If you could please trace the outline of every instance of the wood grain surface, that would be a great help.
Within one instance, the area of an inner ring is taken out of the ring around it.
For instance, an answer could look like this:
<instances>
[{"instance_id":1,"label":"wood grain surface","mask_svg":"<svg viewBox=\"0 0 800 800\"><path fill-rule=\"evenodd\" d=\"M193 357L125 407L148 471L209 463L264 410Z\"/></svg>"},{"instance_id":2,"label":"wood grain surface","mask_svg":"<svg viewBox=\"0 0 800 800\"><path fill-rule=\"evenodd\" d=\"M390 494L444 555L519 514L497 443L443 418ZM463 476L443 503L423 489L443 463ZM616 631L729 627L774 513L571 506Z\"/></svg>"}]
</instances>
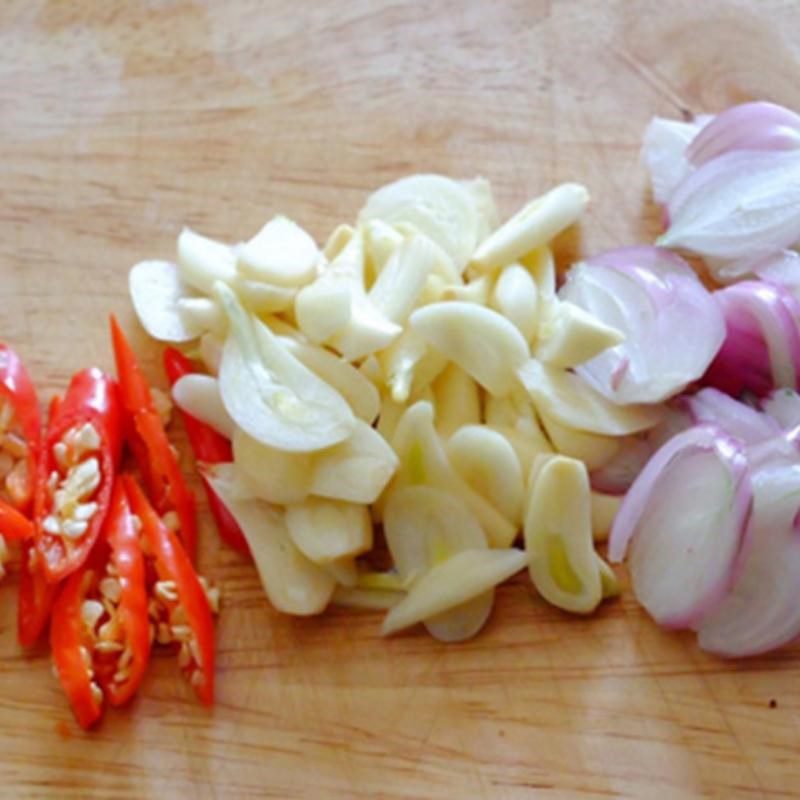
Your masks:
<instances>
[{"instance_id":1,"label":"wood grain surface","mask_svg":"<svg viewBox=\"0 0 800 800\"><path fill-rule=\"evenodd\" d=\"M747 98L766 97L800 109L800 18L795 1L455 0L449 3L360 0L180 1L5 0L0 6L0 338L17 348L34 374L44 403L82 365L112 366L106 314L120 314L153 380L163 386L156 347L137 326L126 296L127 269L142 257L169 257L182 224L231 241L250 236L272 213L283 211L323 238L337 222L353 218L369 189L409 172L489 176L505 213L558 180L586 182L594 201L579 234L564 242L558 257L650 239L658 226L637 157L641 133L649 117L719 109ZM79 732L43 651L24 653L15 642L16 576L0 587L0 797L318 798L725 798L800 797L800 651L797 647L744 663L726 663L699 653L691 637L656 630L627 592L589 620L576 620L545 606L522 577L500 589L492 620L475 642L442 646L419 632L382 641L377 615L337 610L310 621L279 617L266 603L253 568L219 543L204 509L200 565L224 590L219 628L218 702L210 712L198 706L171 659L155 659L139 697L129 709L109 713L96 733Z\"/></svg>"}]
</instances>

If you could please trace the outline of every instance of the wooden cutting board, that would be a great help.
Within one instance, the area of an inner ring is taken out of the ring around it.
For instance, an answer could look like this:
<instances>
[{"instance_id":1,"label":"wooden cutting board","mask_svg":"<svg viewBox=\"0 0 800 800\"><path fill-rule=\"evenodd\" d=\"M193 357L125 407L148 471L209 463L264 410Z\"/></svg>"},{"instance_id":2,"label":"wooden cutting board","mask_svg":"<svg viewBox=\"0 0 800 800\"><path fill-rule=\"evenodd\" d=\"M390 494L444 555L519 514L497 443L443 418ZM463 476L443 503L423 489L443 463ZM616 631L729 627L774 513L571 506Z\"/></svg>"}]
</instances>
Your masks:
<instances>
[{"instance_id":1,"label":"wooden cutting board","mask_svg":"<svg viewBox=\"0 0 800 800\"><path fill-rule=\"evenodd\" d=\"M123 3L4 0L0 15L0 337L20 351L37 381L43 404L81 366L111 367L107 312L120 315L153 381L163 386L156 347L138 327L126 296L126 270L143 257L170 257L183 223L222 239L244 239L278 210L296 219L320 238L356 213L368 191L402 174L425 171L491 178L504 213L560 180L580 180L590 188L594 203L581 229L558 248L562 265L578 253L652 239L658 223L637 158L641 133L650 116L717 110L743 99L766 97L800 109L800 19L795 2L466 0L446 3L303 0L200 2L161 0ZM442 646L419 632L381 641L377 615L337 610L310 620L280 618L266 603L253 568L219 543L204 509L200 565L224 590L218 629L218 702L211 712L199 707L170 659L156 658L138 698L129 709L108 714L97 731L85 735L74 723L44 649L25 654L15 642L16 576L0 586L0 796L9 797L527 798L531 797L740 798L800 796L800 650L794 648L744 663L726 663L699 653L691 637L658 631L627 592L588 620L567 617L537 599L523 576L500 589L492 620L475 642Z\"/></svg>"}]
</instances>

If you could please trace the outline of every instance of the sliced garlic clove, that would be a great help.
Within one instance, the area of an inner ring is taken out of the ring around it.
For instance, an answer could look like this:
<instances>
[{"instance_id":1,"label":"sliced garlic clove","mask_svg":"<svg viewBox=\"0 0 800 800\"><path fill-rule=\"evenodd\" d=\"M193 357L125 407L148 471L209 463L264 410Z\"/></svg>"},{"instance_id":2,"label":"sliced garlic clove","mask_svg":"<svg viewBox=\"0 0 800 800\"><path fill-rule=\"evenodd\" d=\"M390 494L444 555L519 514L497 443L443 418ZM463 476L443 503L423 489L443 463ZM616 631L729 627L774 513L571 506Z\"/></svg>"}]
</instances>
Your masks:
<instances>
[{"instance_id":1,"label":"sliced garlic clove","mask_svg":"<svg viewBox=\"0 0 800 800\"><path fill-rule=\"evenodd\" d=\"M429 346L423 337L413 330L407 328L391 345L378 355L378 361L381 366L386 385L394 402L401 404L406 403L413 394L417 394L429 385L447 367L447 358L437 350Z\"/></svg>"},{"instance_id":2,"label":"sliced garlic clove","mask_svg":"<svg viewBox=\"0 0 800 800\"><path fill-rule=\"evenodd\" d=\"M232 332L224 348L219 380L223 402L232 419L253 438L271 447L296 452L306 452L323 449L347 438L353 430L355 419L344 398L291 355L276 336L261 322L246 313L228 286L217 283L215 291L229 319Z\"/></svg>"},{"instance_id":3,"label":"sliced garlic clove","mask_svg":"<svg viewBox=\"0 0 800 800\"><path fill-rule=\"evenodd\" d=\"M322 564L324 568L336 581L339 586L350 588L356 588L357 586L359 573L355 558L349 557L345 557L328 563Z\"/></svg>"},{"instance_id":4,"label":"sliced garlic clove","mask_svg":"<svg viewBox=\"0 0 800 800\"><path fill-rule=\"evenodd\" d=\"M490 182L481 176L471 180L461 181L462 185L468 190L472 197L476 207L478 215L477 244L481 243L494 231L500 226L500 219Z\"/></svg>"},{"instance_id":5,"label":"sliced garlic clove","mask_svg":"<svg viewBox=\"0 0 800 800\"><path fill-rule=\"evenodd\" d=\"M209 426L229 440L233 435L235 424L226 409L222 401L219 381L214 377L199 373L190 373L179 378L172 387L172 397L176 404L181 410Z\"/></svg>"},{"instance_id":6,"label":"sliced garlic clove","mask_svg":"<svg viewBox=\"0 0 800 800\"><path fill-rule=\"evenodd\" d=\"M538 288L530 272L519 264L511 264L501 271L493 288L491 306L514 324L527 342L534 341L538 328Z\"/></svg>"},{"instance_id":7,"label":"sliced garlic clove","mask_svg":"<svg viewBox=\"0 0 800 800\"><path fill-rule=\"evenodd\" d=\"M567 428L611 436L621 436L646 430L657 424L663 416L663 410L660 406L637 404L622 406L615 405L601 395L576 374L546 366L531 359L517 374L542 416L546 416Z\"/></svg>"},{"instance_id":8,"label":"sliced garlic clove","mask_svg":"<svg viewBox=\"0 0 800 800\"><path fill-rule=\"evenodd\" d=\"M224 339L214 333L209 332L203 335L200 339L200 357L205 367L211 375L218 376L221 364L224 345Z\"/></svg>"},{"instance_id":9,"label":"sliced garlic clove","mask_svg":"<svg viewBox=\"0 0 800 800\"><path fill-rule=\"evenodd\" d=\"M356 230L349 224L339 224L331 233L323 248L322 254L326 264L336 259L352 239Z\"/></svg>"},{"instance_id":10,"label":"sliced garlic clove","mask_svg":"<svg viewBox=\"0 0 800 800\"><path fill-rule=\"evenodd\" d=\"M526 566L528 556L523 552L513 548L500 550L468 550L458 553L446 561L434 567L414 583L405 597L389 611L383 622L381 629L382 635L390 635L423 621L444 613L469 601L492 589Z\"/></svg>"},{"instance_id":11,"label":"sliced garlic clove","mask_svg":"<svg viewBox=\"0 0 800 800\"><path fill-rule=\"evenodd\" d=\"M576 613L591 613L602 599L601 578L592 539L589 483L586 469L582 462L562 456L554 456L543 465L530 490L525 515L524 533L526 550L530 559L529 567L531 579L539 592L548 602L564 610Z\"/></svg>"},{"instance_id":12,"label":"sliced garlic clove","mask_svg":"<svg viewBox=\"0 0 800 800\"><path fill-rule=\"evenodd\" d=\"M592 491L591 496L591 521L594 542L604 542L608 539L614 520L622 502L622 496L610 495L598 492Z\"/></svg>"},{"instance_id":13,"label":"sliced garlic clove","mask_svg":"<svg viewBox=\"0 0 800 800\"><path fill-rule=\"evenodd\" d=\"M363 224L363 230L366 258L366 274L373 284L397 249L403 242L405 237L393 226L379 219L370 219Z\"/></svg>"},{"instance_id":14,"label":"sliced garlic clove","mask_svg":"<svg viewBox=\"0 0 800 800\"><path fill-rule=\"evenodd\" d=\"M474 491L455 471L450 464L434 427L433 406L427 402L421 401L408 408L398 422L392 442L392 446L397 454L400 462L393 489L403 486L422 484L447 491L460 497L478 519L490 543L495 547L509 547L516 536L518 528L481 495ZM382 512L379 503L378 516Z\"/></svg>"},{"instance_id":15,"label":"sliced garlic clove","mask_svg":"<svg viewBox=\"0 0 800 800\"><path fill-rule=\"evenodd\" d=\"M181 302L187 300L192 292L180 277L177 265L166 261L151 260L140 262L131 268L129 275L129 291L134 309L140 322L150 336L160 341L180 343L193 340L210 328L199 320L184 316L181 312Z\"/></svg>"},{"instance_id":16,"label":"sliced garlic clove","mask_svg":"<svg viewBox=\"0 0 800 800\"><path fill-rule=\"evenodd\" d=\"M227 334L227 319L218 303L207 297L191 297L186 296L177 298L176 307L182 322L187 329L198 330L204 333L208 332L223 337Z\"/></svg>"},{"instance_id":17,"label":"sliced garlic clove","mask_svg":"<svg viewBox=\"0 0 800 800\"><path fill-rule=\"evenodd\" d=\"M369 425L357 419L353 432L347 440L318 454L312 463L310 492L319 496L365 504L372 503L377 499L394 475L398 465L398 458L385 439Z\"/></svg>"},{"instance_id":18,"label":"sliced garlic clove","mask_svg":"<svg viewBox=\"0 0 800 800\"><path fill-rule=\"evenodd\" d=\"M390 491L384 510L383 521L386 542L401 581L414 580L437 564L447 560L456 553L466 550L487 549L487 544L485 535L477 519L458 496L443 490L424 486L407 486Z\"/></svg>"},{"instance_id":19,"label":"sliced garlic clove","mask_svg":"<svg viewBox=\"0 0 800 800\"><path fill-rule=\"evenodd\" d=\"M432 383L434 405L437 411L435 423L437 432L446 439L465 425L479 424L481 420L481 402L479 389L475 381L462 369L454 363L450 363Z\"/></svg>"},{"instance_id":20,"label":"sliced garlic clove","mask_svg":"<svg viewBox=\"0 0 800 800\"><path fill-rule=\"evenodd\" d=\"M566 183L558 186L526 205L478 246L472 256L471 264L485 272L510 264L539 247L546 245L556 236L579 219L589 202L589 194L584 186L573 183Z\"/></svg>"},{"instance_id":21,"label":"sliced garlic clove","mask_svg":"<svg viewBox=\"0 0 800 800\"><path fill-rule=\"evenodd\" d=\"M254 495L261 499L280 505L286 505L303 502L310 492L313 459L310 453L289 452L264 445L239 428L233 434L233 452L234 462L243 479Z\"/></svg>"},{"instance_id":22,"label":"sliced garlic clove","mask_svg":"<svg viewBox=\"0 0 800 800\"><path fill-rule=\"evenodd\" d=\"M441 292L441 300L446 301L456 301L468 303L473 303L482 306L487 305L492 285L491 280L485 276L480 276L463 284L449 284L445 285Z\"/></svg>"},{"instance_id":23,"label":"sliced garlic clove","mask_svg":"<svg viewBox=\"0 0 800 800\"><path fill-rule=\"evenodd\" d=\"M367 506L326 499L311 497L299 504L287 506L285 518L288 531L294 544L310 559L318 564L330 564L340 559L359 555L372 548L373 534L371 521Z\"/></svg>"},{"instance_id":24,"label":"sliced garlic clove","mask_svg":"<svg viewBox=\"0 0 800 800\"><path fill-rule=\"evenodd\" d=\"M544 414L540 418L554 449L560 454L583 461L589 471L600 468L610 461L617 453L620 447L620 438L580 431L566 427Z\"/></svg>"},{"instance_id":25,"label":"sliced garlic clove","mask_svg":"<svg viewBox=\"0 0 800 800\"><path fill-rule=\"evenodd\" d=\"M236 262L234 250L229 246L198 234L188 228L184 228L178 238L177 245L177 254L180 277L188 285L205 294L212 295L214 284L218 281L231 284L236 275Z\"/></svg>"},{"instance_id":26,"label":"sliced garlic clove","mask_svg":"<svg viewBox=\"0 0 800 800\"><path fill-rule=\"evenodd\" d=\"M449 440L445 447L449 462L464 481L475 491L482 496L505 517L517 526L521 526L524 494L524 482L521 464L513 448L504 436L482 425L467 425L456 431Z\"/></svg>"},{"instance_id":27,"label":"sliced garlic clove","mask_svg":"<svg viewBox=\"0 0 800 800\"><path fill-rule=\"evenodd\" d=\"M556 293L556 268L552 250L547 246L542 246L520 258L520 262L531 274L537 286L539 296L543 301L554 297Z\"/></svg>"},{"instance_id":28,"label":"sliced garlic clove","mask_svg":"<svg viewBox=\"0 0 800 800\"><path fill-rule=\"evenodd\" d=\"M459 365L490 393L500 396L507 394L518 384L516 373L530 357L527 343L515 326L495 311L474 304L456 301L437 303L416 310L410 317L411 328L449 359Z\"/></svg>"},{"instance_id":29,"label":"sliced garlic clove","mask_svg":"<svg viewBox=\"0 0 800 800\"><path fill-rule=\"evenodd\" d=\"M285 287L299 287L309 282L315 277L319 251L312 237L292 220L282 216L277 216L272 219L250 240L237 248L237 262L239 271L243 276L252 280Z\"/></svg>"},{"instance_id":30,"label":"sliced garlic clove","mask_svg":"<svg viewBox=\"0 0 800 800\"><path fill-rule=\"evenodd\" d=\"M376 387L362 373L346 360L321 347L292 340L284 340L284 344L292 355L345 398L356 416L370 424L377 418L380 408L380 396Z\"/></svg>"},{"instance_id":31,"label":"sliced garlic clove","mask_svg":"<svg viewBox=\"0 0 800 800\"><path fill-rule=\"evenodd\" d=\"M336 581L325 569L315 564L302 554L292 541L286 526L283 512L266 502L258 500L242 500L232 496L227 482L219 477L209 477L211 484L215 492L236 520L247 541L264 589L272 605L278 610L291 615L306 616L321 613L327 606L334 592Z\"/></svg>"},{"instance_id":32,"label":"sliced garlic clove","mask_svg":"<svg viewBox=\"0 0 800 800\"><path fill-rule=\"evenodd\" d=\"M370 302L388 319L396 323L403 324L417 304L426 282L436 264L437 254L430 240L423 236L411 236L403 241L395 250L377 278L368 295Z\"/></svg>"},{"instance_id":33,"label":"sliced garlic clove","mask_svg":"<svg viewBox=\"0 0 800 800\"><path fill-rule=\"evenodd\" d=\"M547 306L547 313L543 314L539 324L534 356L543 362L555 367L571 368L584 363L604 351L621 343L625 338L622 332L604 323L591 314L570 302L553 299Z\"/></svg>"},{"instance_id":34,"label":"sliced garlic clove","mask_svg":"<svg viewBox=\"0 0 800 800\"><path fill-rule=\"evenodd\" d=\"M297 291L296 288L281 286L254 281L246 278L238 274L231 282L231 286L237 294L245 307L253 313L260 314L278 313L290 309L293 305Z\"/></svg>"},{"instance_id":35,"label":"sliced garlic clove","mask_svg":"<svg viewBox=\"0 0 800 800\"><path fill-rule=\"evenodd\" d=\"M424 174L405 177L379 189L371 195L359 215L359 221L365 223L375 218L390 224L408 223L426 235L442 248L451 257L460 273L471 256L477 243L479 219L475 202L469 190L455 180L439 175Z\"/></svg>"},{"instance_id":36,"label":"sliced garlic clove","mask_svg":"<svg viewBox=\"0 0 800 800\"><path fill-rule=\"evenodd\" d=\"M446 643L452 643L465 641L473 637L483 628L491 613L494 601L494 589L481 594L476 597L435 616L427 618L423 623L427 631L437 640Z\"/></svg>"}]
</instances>

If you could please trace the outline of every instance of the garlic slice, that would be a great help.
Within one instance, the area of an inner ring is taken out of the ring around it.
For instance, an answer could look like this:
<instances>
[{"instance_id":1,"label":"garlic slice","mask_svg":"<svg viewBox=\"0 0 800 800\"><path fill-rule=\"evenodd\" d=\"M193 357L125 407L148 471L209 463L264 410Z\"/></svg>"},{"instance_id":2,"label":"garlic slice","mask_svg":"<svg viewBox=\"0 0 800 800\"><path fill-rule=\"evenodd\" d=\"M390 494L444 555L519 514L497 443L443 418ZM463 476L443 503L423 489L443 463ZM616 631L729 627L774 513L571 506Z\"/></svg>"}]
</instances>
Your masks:
<instances>
[{"instance_id":1,"label":"garlic slice","mask_svg":"<svg viewBox=\"0 0 800 800\"><path fill-rule=\"evenodd\" d=\"M183 376L176 381L171 390L172 397L178 407L183 411L208 425L227 439L232 437L235 426L222 401L219 382L216 378L199 373L191 373Z\"/></svg>"},{"instance_id":2,"label":"garlic slice","mask_svg":"<svg viewBox=\"0 0 800 800\"><path fill-rule=\"evenodd\" d=\"M410 317L411 328L448 358L460 366L490 393L501 396L509 393L517 383L516 373L530 357L527 343L515 326L497 312L474 304L456 301L437 303L416 310Z\"/></svg>"},{"instance_id":3,"label":"garlic slice","mask_svg":"<svg viewBox=\"0 0 800 800\"><path fill-rule=\"evenodd\" d=\"M637 404L622 406L615 405L601 395L575 374L543 365L532 359L517 373L540 413L567 428L611 436L621 436L649 429L658 423L664 414L661 406Z\"/></svg>"},{"instance_id":4,"label":"garlic slice","mask_svg":"<svg viewBox=\"0 0 800 800\"><path fill-rule=\"evenodd\" d=\"M544 464L530 491L525 517L524 533L526 550L530 559L529 567L531 579L539 592L547 601L560 608L576 613L591 613L602 599L601 578L592 539L590 501L590 490L586 468L580 461L562 456L554 456Z\"/></svg>"},{"instance_id":5,"label":"garlic slice","mask_svg":"<svg viewBox=\"0 0 800 800\"><path fill-rule=\"evenodd\" d=\"M212 488L238 523L250 549L264 589L272 605L278 610L288 614L306 616L321 613L329 603L336 585L334 578L323 568L310 561L293 543L286 526L283 512L266 502L259 500L241 500L232 491L223 471L218 469L209 478Z\"/></svg>"},{"instance_id":6,"label":"garlic slice","mask_svg":"<svg viewBox=\"0 0 800 800\"><path fill-rule=\"evenodd\" d=\"M237 427L232 438L234 463L244 482L258 498L277 504L284 505L302 502L310 493L312 473L312 457L310 453L289 452L265 445Z\"/></svg>"},{"instance_id":7,"label":"garlic slice","mask_svg":"<svg viewBox=\"0 0 800 800\"><path fill-rule=\"evenodd\" d=\"M188 228L184 228L178 237L177 246L178 265L181 279L188 285L205 294L212 295L214 285L218 280L230 284L236 276L236 261L233 249L227 245L201 235Z\"/></svg>"},{"instance_id":8,"label":"garlic slice","mask_svg":"<svg viewBox=\"0 0 800 800\"><path fill-rule=\"evenodd\" d=\"M297 452L320 450L347 438L353 430L355 419L345 400L332 388L292 356L268 327L246 313L230 288L217 282L215 291L229 319L232 332L224 348L219 380L224 405L233 420L255 439L271 447Z\"/></svg>"},{"instance_id":9,"label":"garlic slice","mask_svg":"<svg viewBox=\"0 0 800 800\"><path fill-rule=\"evenodd\" d=\"M369 504L376 500L392 478L398 466L398 457L386 440L369 425L357 419L353 432L344 442L320 452L314 460L310 478L310 491L315 495L357 503Z\"/></svg>"},{"instance_id":10,"label":"garlic slice","mask_svg":"<svg viewBox=\"0 0 800 800\"><path fill-rule=\"evenodd\" d=\"M541 361L554 367L571 368L584 363L604 351L621 343L626 338L621 331L604 323L594 316L571 302L554 299L547 304L547 312L542 314L539 325L534 356Z\"/></svg>"},{"instance_id":11,"label":"garlic slice","mask_svg":"<svg viewBox=\"0 0 800 800\"><path fill-rule=\"evenodd\" d=\"M413 583L407 595L388 612L381 627L381 635L390 635L417 623L434 617L469 601L498 585L523 568L527 562L526 553L512 548L500 550L468 550L460 552L433 568Z\"/></svg>"},{"instance_id":12,"label":"garlic slice","mask_svg":"<svg viewBox=\"0 0 800 800\"><path fill-rule=\"evenodd\" d=\"M465 641L473 637L483 628L491 613L495 594L493 588L467 601L444 612L427 618L423 623L427 631L437 640L446 643L452 643Z\"/></svg>"},{"instance_id":13,"label":"garlic slice","mask_svg":"<svg viewBox=\"0 0 800 800\"><path fill-rule=\"evenodd\" d=\"M378 361L385 377L385 382L393 400L400 404L406 403L413 394L418 394L440 375L447 365L447 357L430 346L421 335L412 329L406 328L403 332L392 344L379 354Z\"/></svg>"},{"instance_id":14,"label":"garlic slice","mask_svg":"<svg viewBox=\"0 0 800 800\"><path fill-rule=\"evenodd\" d=\"M343 558L360 555L372 547L373 535L371 520L366 506L312 497L296 505L286 507L285 521L291 539L304 555L317 564L329 564Z\"/></svg>"},{"instance_id":15,"label":"garlic slice","mask_svg":"<svg viewBox=\"0 0 800 800\"><path fill-rule=\"evenodd\" d=\"M392 487L393 491L402 486L422 484L447 491L460 497L478 519L490 543L495 547L509 547L517 534L517 527L481 495L474 491L454 470L448 460L434 427L432 404L421 400L407 409L397 424L392 445L399 458L400 464Z\"/></svg>"},{"instance_id":16,"label":"garlic slice","mask_svg":"<svg viewBox=\"0 0 800 800\"><path fill-rule=\"evenodd\" d=\"M240 273L247 278L284 287L297 287L308 283L315 277L319 251L312 237L304 230L290 219L279 215L272 219L251 239L237 248L237 263Z\"/></svg>"},{"instance_id":17,"label":"garlic slice","mask_svg":"<svg viewBox=\"0 0 800 800\"><path fill-rule=\"evenodd\" d=\"M524 494L524 482L522 468L514 450L504 436L482 425L465 425L455 432L445 446L448 459L457 473L475 491L480 494L505 517L517 526L521 526Z\"/></svg>"},{"instance_id":18,"label":"garlic slice","mask_svg":"<svg viewBox=\"0 0 800 800\"><path fill-rule=\"evenodd\" d=\"M516 326L526 341L530 343L535 338L539 325L538 311L539 295L537 286L530 272L519 264L511 264L501 271L493 288L491 304L493 308L503 315Z\"/></svg>"},{"instance_id":19,"label":"garlic slice","mask_svg":"<svg viewBox=\"0 0 800 800\"><path fill-rule=\"evenodd\" d=\"M452 259L459 271L463 269L475 249L479 230L479 216L472 193L459 182L440 175L424 174L409 176L398 180L379 189L370 196L359 215L359 221L365 223L375 218L391 224L407 223L415 227L439 245Z\"/></svg>"},{"instance_id":20,"label":"garlic slice","mask_svg":"<svg viewBox=\"0 0 800 800\"><path fill-rule=\"evenodd\" d=\"M464 550L487 549L487 543L485 535L476 517L463 503L459 497L444 490L419 485L403 487L390 491L384 510L384 532L387 544L400 580L405 584L418 578L437 564Z\"/></svg>"},{"instance_id":21,"label":"garlic slice","mask_svg":"<svg viewBox=\"0 0 800 800\"><path fill-rule=\"evenodd\" d=\"M563 455L583 461L590 471L600 468L606 464L616 455L620 448L620 438L581 431L564 426L542 413L541 420L549 438L557 452Z\"/></svg>"},{"instance_id":22,"label":"garlic slice","mask_svg":"<svg viewBox=\"0 0 800 800\"><path fill-rule=\"evenodd\" d=\"M454 363L450 363L436 378L432 384L434 406L437 410L435 424L437 432L446 439L466 425L480 424L481 420L481 402L479 389L475 381L462 369Z\"/></svg>"},{"instance_id":23,"label":"garlic slice","mask_svg":"<svg viewBox=\"0 0 800 800\"><path fill-rule=\"evenodd\" d=\"M486 272L510 264L539 247L546 245L556 236L579 219L589 202L589 194L584 186L573 183L564 183L530 202L480 244L472 255L471 265Z\"/></svg>"},{"instance_id":24,"label":"garlic slice","mask_svg":"<svg viewBox=\"0 0 800 800\"><path fill-rule=\"evenodd\" d=\"M168 261L149 260L140 262L130 269L128 285L132 303L139 320L149 335L158 340L177 343L191 341L199 336L210 327L181 313L181 302L188 299L191 292L180 276L178 266Z\"/></svg>"}]
</instances>

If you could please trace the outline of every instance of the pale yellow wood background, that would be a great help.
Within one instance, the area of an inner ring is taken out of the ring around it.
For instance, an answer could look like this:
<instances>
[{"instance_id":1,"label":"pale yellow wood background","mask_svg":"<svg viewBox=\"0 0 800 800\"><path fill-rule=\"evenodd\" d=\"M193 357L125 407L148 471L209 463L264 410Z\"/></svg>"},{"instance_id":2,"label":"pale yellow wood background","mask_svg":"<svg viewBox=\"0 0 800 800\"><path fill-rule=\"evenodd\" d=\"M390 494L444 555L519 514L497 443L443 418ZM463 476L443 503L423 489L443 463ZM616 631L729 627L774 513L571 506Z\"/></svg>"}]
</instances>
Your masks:
<instances>
[{"instance_id":1,"label":"pale yellow wood background","mask_svg":"<svg viewBox=\"0 0 800 800\"><path fill-rule=\"evenodd\" d=\"M595 199L581 232L559 255L645 240L657 229L637 157L641 132L650 115L718 109L745 98L766 97L800 108L800 13L795 2L456 0L447 3L298 0L251 2L5 0L0 6L0 338L14 345L28 362L45 400L81 365L111 366L105 315L113 310L122 317L154 380L162 382L154 347L134 322L126 296L126 269L142 257L169 256L182 223L232 241L252 234L274 211L284 211L322 238L339 220L352 218L369 189L402 174L425 170L491 177L505 212L558 180L582 179ZM628 593L587 622L568 618L536 600L524 579L503 588L486 632L471 644L445 647L417 633L381 642L376 616L339 611L308 621L280 618L267 607L252 568L220 545L204 517L202 568L223 586L225 602L219 625L218 705L209 713L198 706L168 660L157 659L137 701L88 736L77 731L44 652L23 654L14 641L15 578L0 587L0 797L188 797L364 798L693 797L740 798L800 796L800 651L796 648L747 663L727 664L700 654L690 638L655 630Z\"/></svg>"}]
</instances>

